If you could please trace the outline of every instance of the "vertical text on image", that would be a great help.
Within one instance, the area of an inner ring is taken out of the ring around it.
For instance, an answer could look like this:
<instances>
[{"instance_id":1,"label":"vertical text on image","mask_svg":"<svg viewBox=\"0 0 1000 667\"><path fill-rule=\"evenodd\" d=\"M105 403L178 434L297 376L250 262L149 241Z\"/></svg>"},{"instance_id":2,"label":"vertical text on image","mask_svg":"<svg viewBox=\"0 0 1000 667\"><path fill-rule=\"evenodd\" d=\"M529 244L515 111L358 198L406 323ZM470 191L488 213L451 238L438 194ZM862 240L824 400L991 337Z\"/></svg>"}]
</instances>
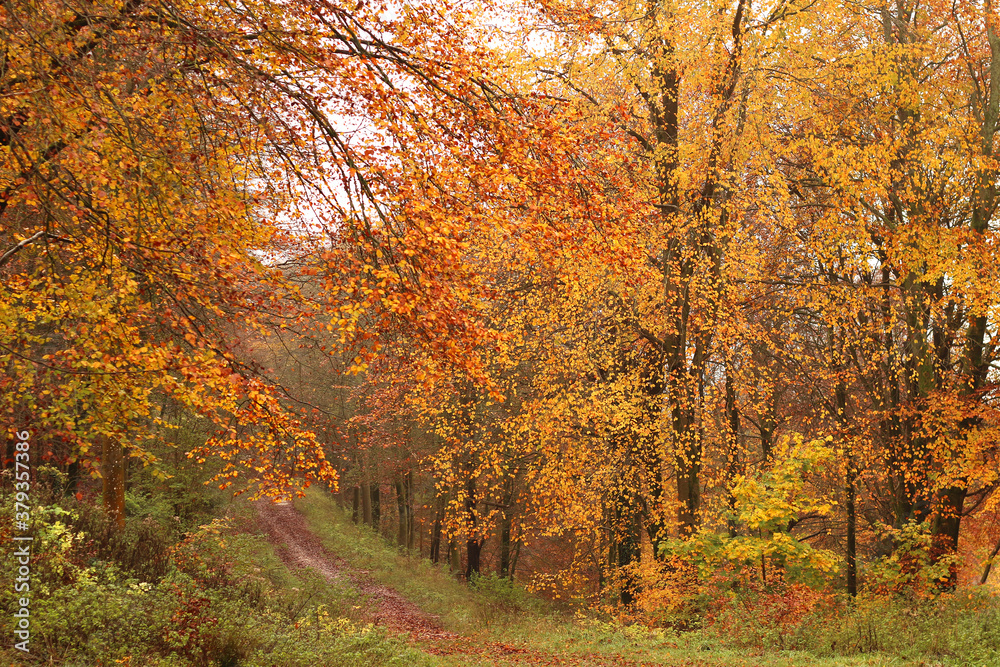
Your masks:
<instances>
[{"instance_id":1,"label":"vertical text on image","mask_svg":"<svg viewBox=\"0 0 1000 667\"><path fill-rule=\"evenodd\" d=\"M30 468L29 443L30 433L26 430L16 433L15 456L15 475L14 548L13 557L16 562L16 575L14 583L14 590L17 601L14 620L15 649L29 653L30 627L30 565L32 536L28 534L30 526Z\"/></svg>"}]
</instances>

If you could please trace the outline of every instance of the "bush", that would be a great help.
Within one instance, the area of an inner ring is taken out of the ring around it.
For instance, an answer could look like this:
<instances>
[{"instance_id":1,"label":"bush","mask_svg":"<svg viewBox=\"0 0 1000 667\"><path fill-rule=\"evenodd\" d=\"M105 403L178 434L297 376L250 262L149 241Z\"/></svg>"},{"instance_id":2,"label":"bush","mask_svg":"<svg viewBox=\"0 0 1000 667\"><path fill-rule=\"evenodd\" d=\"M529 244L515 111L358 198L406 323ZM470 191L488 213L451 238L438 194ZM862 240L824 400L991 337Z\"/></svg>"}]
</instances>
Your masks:
<instances>
[{"instance_id":1,"label":"bush","mask_svg":"<svg viewBox=\"0 0 1000 667\"><path fill-rule=\"evenodd\" d=\"M710 632L726 643L741 648L785 650L808 650L815 641L815 634L835 621L843 606L830 593L819 591L802 584L790 584L780 579L767 584L746 577L738 589L717 590L708 597L706 620Z\"/></svg>"},{"instance_id":2,"label":"bush","mask_svg":"<svg viewBox=\"0 0 1000 667\"><path fill-rule=\"evenodd\" d=\"M509 622L518 616L530 610L537 610L537 603L525 589L510 579L494 573L474 575L470 583L475 595L477 605L476 614L477 620L481 626L489 630Z\"/></svg>"},{"instance_id":3,"label":"bush","mask_svg":"<svg viewBox=\"0 0 1000 667\"><path fill-rule=\"evenodd\" d=\"M236 518L203 517L203 525L195 527L196 512L181 520L169 493L131 492L125 530L115 528L100 509L59 494L50 494L32 510L31 611L31 658L53 664L86 666L123 664L165 667L229 667L409 665L420 664L420 655L377 629L357 625L344 618L359 595L344 582L332 583L317 575L289 572L264 538L236 530ZM10 637L16 601L12 587L0 588L0 632ZM14 503L8 491L0 492L0 540L9 541ZM0 664L18 664L23 656L8 645L0 649ZM7 558L0 561L0 579L13 582L15 559ZM194 501L186 507L211 506Z\"/></svg>"},{"instance_id":4,"label":"bush","mask_svg":"<svg viewBox=\"0 0 1000 667\"><path fill-rule=\"evenodd\" d=\"M874 653L883 653L905 660L915 660L974 666L1000 664L1000 597L982 587L931 598L867 593L854 600L816 591L800 585L774 584L768 586L747 586L726 596L719 596L710 608L706 632L725 645L743 649L766 650L803 650L822 656L845 656Z\"/></svg>"}]
</instances>

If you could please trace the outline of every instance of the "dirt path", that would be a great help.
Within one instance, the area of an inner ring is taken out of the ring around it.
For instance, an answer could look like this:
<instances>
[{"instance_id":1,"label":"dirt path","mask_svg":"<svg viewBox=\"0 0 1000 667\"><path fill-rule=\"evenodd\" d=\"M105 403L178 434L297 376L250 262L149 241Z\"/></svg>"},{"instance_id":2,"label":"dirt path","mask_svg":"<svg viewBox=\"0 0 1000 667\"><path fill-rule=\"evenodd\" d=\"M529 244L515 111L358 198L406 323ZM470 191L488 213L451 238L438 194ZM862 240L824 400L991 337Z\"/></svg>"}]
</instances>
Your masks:
<instances>
[{"instance_id":1,"label":"dirt path","mask_svg":"<svg viewBox=\"0 0 1000 667\"><path fill-rule=\"evenodd\" d=\"M366 595L370 611L368 615L370 621L395 633L409 633L414 639L427 640L448 640L458 638L455 634L444 630L438 618L425 612L390 588L376 584L365 572L350 569L344 561L324 548L319 540L309 529L303 516L288 502L273 503L266 500L255 503L261 528L278 548L279 555L285 564L293 568L311 568L331 580L345 577Z\"/></svg>"}]
</instances>

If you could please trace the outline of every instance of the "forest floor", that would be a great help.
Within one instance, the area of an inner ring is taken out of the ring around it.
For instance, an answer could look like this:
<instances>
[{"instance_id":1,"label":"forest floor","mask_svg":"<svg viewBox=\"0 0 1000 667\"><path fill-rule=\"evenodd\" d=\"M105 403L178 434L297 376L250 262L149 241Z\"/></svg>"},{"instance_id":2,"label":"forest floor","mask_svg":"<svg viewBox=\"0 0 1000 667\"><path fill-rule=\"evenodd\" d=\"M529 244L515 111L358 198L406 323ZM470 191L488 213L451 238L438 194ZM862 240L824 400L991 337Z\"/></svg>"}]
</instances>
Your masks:
<instances>
[{"instance_id":1,"label":"forest floor","mask_svg":"<svg viewBox=\"0 0 1000 667\"><path fill-rule=\"evenodd\" d=\"M426 657L426 665L561 665L587 667L634 667L660 665L679 667L829 667L842 665L883 667L916 664L882 656L861 656L838 660L794 652L745 653L729 651L706 645L686 645L669 637L641 631L619 633L589 632L572 618L526 612L515 622L487 616L474 617L472 623L456 623L450 611L438 615L420 606L386 580L424 596L424 600L457 600L455 590L468 588L453 581L437 584L426 576L427 564L397 555L387 543L383 557L372 553L373 546L356 547L355 543L380 539L332 515L340 510L327 500L312 494L298 503L259 501L255 505L258 526L275 548L286 567L293 570L312 569L333 585L348 586L359 595L359 621L373 624L389 634L397 636ZM359 549L368 549L368 560L358 557Z\"/></svg>"}]
</instances>

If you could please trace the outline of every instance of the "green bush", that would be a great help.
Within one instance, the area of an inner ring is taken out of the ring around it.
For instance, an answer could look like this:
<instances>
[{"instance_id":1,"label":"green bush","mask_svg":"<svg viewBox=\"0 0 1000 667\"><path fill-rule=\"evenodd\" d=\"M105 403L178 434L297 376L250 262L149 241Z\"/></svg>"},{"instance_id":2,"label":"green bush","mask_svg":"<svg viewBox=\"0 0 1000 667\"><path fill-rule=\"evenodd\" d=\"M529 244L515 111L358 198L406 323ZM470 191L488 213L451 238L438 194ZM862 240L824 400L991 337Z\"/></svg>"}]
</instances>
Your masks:
<instances>
[{"instance_id":1,"label":"green bush","mask_svg":"<svg viewBox=\"0 0 1000 667\"><path fill-rule=\"evenodd\" d=\"M522 586L511 580L493 573L474 575L470 583L475 595L477 606L476 617L482 627L489 630L508 623L530 610L537 611L538 605Z\"/></svg>"},{"instance_id":2,"label":"green bush","mask_svg":"<svg viewBox=\"0 0 1000 667\"><path fill-rule=\"evenodd\" d=\"M205 515L207 507L220 512L224 507L214 501L179 503L172 497L179 489L157 490L152 482L145 489L138 484L129 494L125 530L115 527L100 509L59 493L38 493L32 513L31 608L31 660L48 664L88 666L125 664L164 667L256 667L417 665L424 657L378 629L357 625L351 618L358 595L345 581L329 582L317 574L288 571L265 538L244 532L237 527L253 510L245 503L231 506L227 517ZM11 637L16 600L12 586L0 588L0 632ZM0 538L8 538L12 524L13 500L7 483L0 493ZM8 645L0 649L0 664L21 664L24 656ZM0 581L14 581L16 561L9 557L0 561ZM204 493L184 482L189 492Z\"/></svg>"}]
</instances>

